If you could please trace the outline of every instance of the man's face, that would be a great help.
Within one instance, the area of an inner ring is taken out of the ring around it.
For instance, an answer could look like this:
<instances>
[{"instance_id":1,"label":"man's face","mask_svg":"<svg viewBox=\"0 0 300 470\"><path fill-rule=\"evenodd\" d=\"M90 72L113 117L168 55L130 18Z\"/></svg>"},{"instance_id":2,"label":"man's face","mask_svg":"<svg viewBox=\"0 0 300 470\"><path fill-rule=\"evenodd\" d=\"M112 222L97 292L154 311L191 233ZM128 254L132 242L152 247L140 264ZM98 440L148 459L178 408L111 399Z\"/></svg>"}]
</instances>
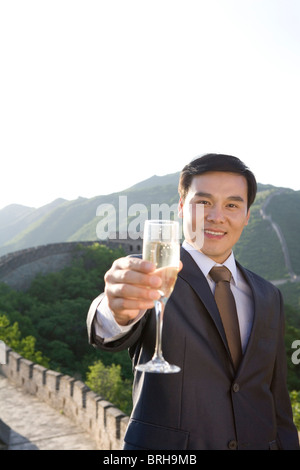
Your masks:
<instances>
[{"instance_id":1,"label":"man's face","mask_svg":"<svg viewBox=\"0 0 300 470\"><path fill-rule=\"evenodd\" d=\"M204 209L201 227L203 239L202 246L199 250L218 263L223 263L231 253L233 247L239 239L245 226L248 224L250 213L247 207L247 181L245 177L239 174L224 172L208 172L201 175L197 175L193 179L184 203L180 199L179 206L179 215L184 218L184 225L187 224L194 228L196 226L195 221L197 204L203 205ZM193 240L189 239L185 232L186 241L193 245ZM185 210L190 203L191 210Z\"/></svg>"}]
</instances>

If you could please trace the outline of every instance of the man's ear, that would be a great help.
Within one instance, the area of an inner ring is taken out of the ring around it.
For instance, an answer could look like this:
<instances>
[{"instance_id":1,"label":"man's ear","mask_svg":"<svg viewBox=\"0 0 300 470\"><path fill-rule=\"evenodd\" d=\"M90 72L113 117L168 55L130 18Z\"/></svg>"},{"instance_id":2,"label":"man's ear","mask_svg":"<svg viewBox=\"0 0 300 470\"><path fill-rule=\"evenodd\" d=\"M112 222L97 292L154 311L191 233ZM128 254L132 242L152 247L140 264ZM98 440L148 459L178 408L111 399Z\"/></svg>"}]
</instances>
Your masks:
<instances>
[{"instance_id":1,"label":"man's ear","mask_svg":"<svg viewBox=\"0 0 300 470\"><path fill-rule=\"evenodd\" d=\"M183 202L181 196L178 203L178 216L179 218L183 218Z\"/></svg>"},{"instance_id":2,"label":"man's ear","mask_svg":"<svg viewBox=\"0 0 300 470\"><path fill-rule=\"evenodd\" d=\"M250 214L250 209L249 209L246 217L245 226L247 226L249 222Z\"/></svg>"}]
</instances>

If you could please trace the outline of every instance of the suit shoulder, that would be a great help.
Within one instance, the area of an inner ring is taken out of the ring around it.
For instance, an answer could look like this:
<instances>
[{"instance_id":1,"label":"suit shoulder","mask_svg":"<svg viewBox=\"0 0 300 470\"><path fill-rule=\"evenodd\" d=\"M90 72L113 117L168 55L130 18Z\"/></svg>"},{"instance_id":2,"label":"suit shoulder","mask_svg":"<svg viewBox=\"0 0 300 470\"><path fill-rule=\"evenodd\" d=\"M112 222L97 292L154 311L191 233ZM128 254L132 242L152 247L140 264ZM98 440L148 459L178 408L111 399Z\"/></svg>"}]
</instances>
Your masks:
<instances>
[{"instance_id":1,"label":"suit shoulder","mask_svg":"<svg viewBox=\"0 0 300 470\"><path fill-rule=\"evenodd\" d=\"M246 278L247 279L253 282L255 285L260 287L266 290L276 292L280 294L280 291L271 281L267 280L261 276L254 272L242 266L238 263L237 264L238 266L241 271Z\"/></svg>"}]
</instances>

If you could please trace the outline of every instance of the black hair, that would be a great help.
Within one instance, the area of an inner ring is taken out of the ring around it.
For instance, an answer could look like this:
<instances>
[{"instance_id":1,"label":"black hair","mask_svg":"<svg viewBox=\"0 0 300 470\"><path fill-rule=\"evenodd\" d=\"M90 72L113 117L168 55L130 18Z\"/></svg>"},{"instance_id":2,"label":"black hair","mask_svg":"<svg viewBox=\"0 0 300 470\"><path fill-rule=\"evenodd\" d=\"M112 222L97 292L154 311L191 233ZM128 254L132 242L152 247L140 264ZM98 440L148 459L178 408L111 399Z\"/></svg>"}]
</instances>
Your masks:
<instances>
[{"instance_id":1,"label":"black hair","mask_svg":"<svg viewBox=\"0 0 300 470\"><path fill-rule=\"evenodd\" d=\"M184 200L189 190L193 177L208 172L217 171L235 173L239 174L245 177L247 181L248 193L247 205L249 210L255 199L257 190L257 184L255 176L250 170L239 158L229 155L217 154L211 153L197 157L184 167L180 175L178 190L181 197Z\"/></svg>"}]
</instances>

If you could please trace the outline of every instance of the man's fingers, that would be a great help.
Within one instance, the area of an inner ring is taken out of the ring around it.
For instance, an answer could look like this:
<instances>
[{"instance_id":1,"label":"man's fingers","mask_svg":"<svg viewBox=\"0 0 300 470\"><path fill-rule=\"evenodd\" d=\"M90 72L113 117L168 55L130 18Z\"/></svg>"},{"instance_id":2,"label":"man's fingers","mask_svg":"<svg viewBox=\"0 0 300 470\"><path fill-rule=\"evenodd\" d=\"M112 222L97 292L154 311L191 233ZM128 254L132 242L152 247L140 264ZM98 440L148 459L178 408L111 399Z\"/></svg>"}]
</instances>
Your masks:
<instances>
[{"instance_id":1,"label":"man's fingers","mask_svg":"<svg viewBox=\"0 0 300 470\"><path fill-rule=\"evenodd\" d=\"M151 274L155 269L155 265L147 261L135 258L122 258L115 261L112 267L105 275L105 282L112 284L116 283L127 284L132 284L156 288L160 287L161 283L161 279L157 276Z\"/></svg>"},{"instance_id":2,"label":"man's fingers","mask_svg":"<svg viewBox=\"0 0 300 470\"><path fill-rule=\"evenodd\" d=\"M118 282L126 284L131 284L150 287L156 288L160 287L161 283L161 279L160 277L155 275L156 274L144 274L144 273L132 270L131 270L126 271L124 270L119 272L118 281Z\"/></svg>"},{"instance_id":3,"label":"man's fingers","mask_svg":"<svg viewBox=\"0 0 300 470\"><path fill-rule=\"evenodd\" d=\"M114 283L109 286L109 294L114 297L117 298L144 300L155 300L159 299L160 295L157 290L147 288L136 285L118 283Z\"/></svg>"},{"instance_id":4,"label":"man's fingers","mask_svg":"<svg viewBox=\"0 0 300 470\"><path fill-rule=\"evenodd\" d=\"M154 307L154 301L145 301L133 299L118 298L114 298L109 305L112 311L116 314L122 312L123 315L131 315L136 316L140 310L145 310L150 309Z\"/></svg>"},{"instance_id":5,"label":"man's fingers","mask_svg":"<svg viewBox=\"0 0 300 470\"><path fill-rule=\"evenodd\" d=\"M155 269L155 264L148 261L133 257L124 257L116 260L113 264L114 267L118 269L124 270L128 269L137 271L143 273L149 273L154 271Z\"/></svg>"},{"instance_id":6,"label":"man's fingers","mask_svg":"<svg viewBox=\"0 0 300 470\"><path fill-rule=\"evenodd\" d=\"M148 261L139 258L127 257L116 259L109 271L105 275L105 293L108 300L108 304L115 317L117 322L124 325L137 316L139 311L153 308L155 300L159 299L161 294L158 290L162 283L162 278L154 273L156 266ZM182 262L179 269L179 271L182 267Z\"/></svg>"}]
</instances>

